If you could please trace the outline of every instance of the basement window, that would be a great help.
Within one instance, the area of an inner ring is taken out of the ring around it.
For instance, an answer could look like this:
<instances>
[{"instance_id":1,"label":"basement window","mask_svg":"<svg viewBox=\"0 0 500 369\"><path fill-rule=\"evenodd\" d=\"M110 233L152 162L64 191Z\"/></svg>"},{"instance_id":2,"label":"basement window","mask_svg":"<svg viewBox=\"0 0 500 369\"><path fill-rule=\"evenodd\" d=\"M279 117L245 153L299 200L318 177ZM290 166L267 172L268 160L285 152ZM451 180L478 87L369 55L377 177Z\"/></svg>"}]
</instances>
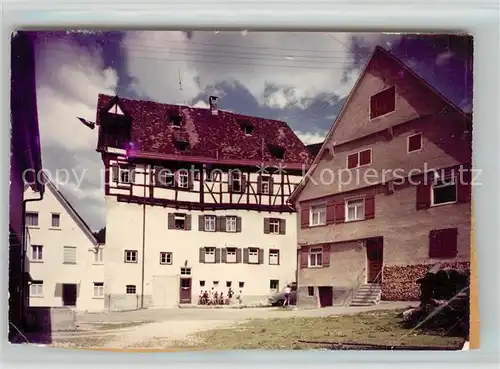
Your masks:
<instances>
[{"instance_id":1,"label":"basement window","mask_svg":"<svg viewBox=\"0 0 500 369\"><path fill-rule=\"evenodd\" d=\"M284 158L285 150L283 147L276 145L268 144L267 146L269 151L274 158L278 159L282 159Z\"/></svg>"}]
</instances>

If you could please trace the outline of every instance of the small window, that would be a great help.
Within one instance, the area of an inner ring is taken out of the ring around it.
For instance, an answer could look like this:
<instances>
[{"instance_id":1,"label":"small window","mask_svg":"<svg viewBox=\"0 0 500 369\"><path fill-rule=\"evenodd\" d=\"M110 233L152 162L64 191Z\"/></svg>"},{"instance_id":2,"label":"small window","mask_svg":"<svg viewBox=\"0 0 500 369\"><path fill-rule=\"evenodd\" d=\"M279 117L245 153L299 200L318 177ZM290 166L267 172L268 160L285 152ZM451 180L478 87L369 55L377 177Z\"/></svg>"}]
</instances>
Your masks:
<instances>
[{"instance_id":1,"label":"small window","mask_svg":"<svg viewBox=\"0 0 500 369\"><path fill-rule=\"evenodd\" d=\"M33 281L30 286L30 297L43 297L43 281Z\"/></svg>"},{"instance_id":2,"label":"small window","mask_svg":"<svg viewBox=\"0 0 500 369\"><path fill-rule=\"evenodd\" d=\"M118 170L119 176L119 181L120 183L129 184L130 182L130 168L126 166L119 166L119 172Z\"/></svg>"},{"instance_id":3,"label":"small window","mask_svg":"<svg viewBox=\"0 0 500 369\"><path fill-rule=\"evenodd\" d=\"M98 247L95 251L94 249L94 263L103 263L103 251L104 251L102 247Z\"/></svg>"},{"instance_id":4,"label":"small window","mask_svg":"<svg viewBox=\"0 0 500 369\"><path fill-rule=\"evenodd\" d=\"M278 292L279 290L279 280L270 280L270 291L273 292Z\"/></svg>"},{"instance_id":5,"label":"small window","mask_svg":"<svg viewBox=\"0 0 500 369\"><path fill-rule=\"evenodd\" d=\"M203 280L201 280L199 281L200 287L204 287L205 285L205 281Z\"/></svg>"},{"instance_id":6,"label":"small window","mask_svg":"<svg viewBox=\"0 0 500 369\"><path fill-rule=\"evenodd\" d=\"M454 203L457 201L457 188L454 176L449 178L437 179L434 183L432 187L432 205L440 205Z\"/></svg>"},{"instance_id":7,"label":"small window","mask_svg":"<svg viewBox=\"0 0 500 369\"><path fill-rule=\"evenodd\" d=\"M269 251L269 265L279 265L279 250L273 250L273 249Z\"/></svg>"},{"instance_id":8,"label":"small window","mask_svg":"<svg viewBox=\"0 0 500 369\"><path fill-rule=\"evenodd\" d=\"M314 287L312 286L308 286L308 296L314 296Z\"/></svg>"},{"instance_id":9,"label":"small window","mask_svg":"<svg viewBox=\"0 0 500 369\"><path fill-rule=\"evenodd\" d=\"M365 216L364 211L364 199L354 199L350 200L346 200L345 204L346 208L346 221L350 221L363 220Z\"/></svg>"},{"instance_id":10,"label":"small window","mask_svg":"<svg viewBox=\"0 0 500 369\"><path fill-rule=\"evenodd\" d=\"M181 127L182 117L181 115L173 115L170 120L172 124L172 127L176 128L180 128Z\"/></svg>"},{"instance_id":11,"label":"small window","mask_svg":"<svg viewBox=\"0 0 500 369\"><path fill-rule=\"evenodd\" d=\"M60 226L60 214L54 213L52 213L51 222L51 227L54 228L59 228Z\"/></svg>"},{"instance_id":12,"label":"small window","mask_svg":"<svg viewBox=\"0 0 500 369\"><path fill-rule=\"evenodd\" d=\"M370 97L370 119L373 119L395 111L395 86L392 86Z\"/></svg>"},{"instance_id":13,"label":"small window","mask_svg":"<svg viewBox=\"0 0 500 369\"><path fill-rule=\"evenodd\" d=\"M272 156L277 159L283 159L285 154L285 150L284 148L280 146L268 144L268 149Z\"/></svg>"},{"instance_id":14,"label":"small window","mask_svg":"<svg viewBox=\"0 0 500 369\"><path fill-rule=\"evenodd\" d=\"M229 263L236 263L237 259L236 258L236 248L227 248L226 251L226 262Z\"/></svg>"},{"instance_id":15,"label":"small window","mask_svg":"<svg viewBox=\"0 0 500 369\"><path fill-rule=\"evenodd\" d=\"M280 219L270 219L269 221L270 233L273 234L279 234L280 232Z\"/></svg>"},{"instance_id":16,"label":"small window","mask_svg":"<svg viewBox=\"0 0 500 369\"><path fill-rule=\"evenodd\" d=\"M218 287L219 281L213 281L213 285L214 287Z\"/></svg>"},{"instance_id":17,"label":"small window","mask_svg":"<svg viewBox=\"0 0 500 369\"><path fill-rule=\"evenodd\" d=\"M231 173L231 190L234 192L241 192L242 188L242 175L239 171L235 171Z\"/></svg>"},{"instance_id":18,"label":"small window","mask_svg":"<svg viewBox=\"0 0 500 369\"><path fill-rule=\"evenodd\" d=\"M408 153L418 151L422 149L422 133L418 133L408 137L408 145L407 149Z\"/></svg>"},{"instance_id":19,"label":"small window","mask_svg":"<svg viewBox=\"0 0 500 369\"><path fill-rule=\"evenodd\" d=\"M237 217L233 216L229 216L227 217L226 218L226 232L236 232L237 230Z\"/></svg>"},{"instance_id":20,"label":"small window","mask_svg":"<svg viewBox=\"0 0 500 369\"><path fill-rule=\"evenodd\" d=\"M125 262L128 263L137 263L138 259L138 255L137 251L133 250L126 250L125 253Z\"/></svg>"},{"instance_id":21,"label":"small window","mask_svg":"<svg viewBox=\"0 0 500 369\"><path fill-rule=\"evenodd\" d=\"M266 176L262 176L261 179L261 187L260 189L262 194L269 194L270 192L270 177Z\"/></svg>"},{"instance_id":22,"label":"small window","mask_svg":"<svg viewBox=\"0 0 500 369\"><path fill-rule=\"evenodd\" d=\"M95 282L93 283L94 289L94 298L100 298L104 297L104 283L102 282Z\"/></svg>"},{"instance_id":23,"label":"small window","mask_svg":"<svg viewBox=\"0 0 500 369\"><path fill-rule=\"evenodd\" d=\"M322 266L323 254L323 249L321 248L311 248L309 254L309 267L320 267Z\"/></svg>"},{"instance_id":24,"label":"small window","mask_svg":"<svg viewBox=\"0 0 500 369\"><path fill-rule=\"evenodd\" d=\"M199 170L195 170L193 173L193 179L196 181L200 181L200 172Z\"/></svg>"},{"instance_id":25,"label":"small window","mask_svg":"<svg viewBox=\"0 0 500 369\"><path fill-rule=\"evenodd\" d=\"M257 248L249 248L249 260L248 258L249 263L258 263L259 261L259 249Z\"/></svg>"},{"instance_id":26,"label":"small window","mask_svg":"<svg viewBox=\"0 0 500 369\"><path fill-rule=\"evenodd\" d=\"M175 229L181 230L185 230L186 222L186 215L184 214L175 214L174 219L174 225Z\"/></svg>"},{"instance_id":27,"label":"small window","mask_svg":"<svg viewBox=\"0 0 500 369\"><path fill-rule=\"evenodd\" d=\"M188 188L189 184L189 173L185 170L180 170L178 173L178 186L181 188Z\"/></svg>"},{"instance_id":28,"label":"small window","mask_svg":"<svg viewBox=\"0 0 500 369\"><path fill-rule=\"evenodd\" d=\"M211 216L208 215L204 216L204 230L208 232L215 232L216 230L216 216Z\"/></svg>"},{"instance_id":29,"label":"small window","mask_svg":"<svg viewBox=\"0 0 500 369\"><path fill-rule=\"evenodd\" d=\"M172 253L170 252L160 252L160 264L165 265L171 265L172 263Z\"/></svg>"},{"instance_id":30,"label":"small window","mask_svg":"<svg viewBox=\"0 0 500 369\"><path fill-rule=\"evenodd\" d=\"M136 294L136 286L134 285L126 285L126 294Z\"/></svg>"},{"instance_id":31,"label":"small window","mask_svg":"<svg viewBox=\"0 0 500 369\"><path fill-rule=\"evenodd\" d=\"M63 253L63 263L66 264L75 264L77 263L76 258L76 247L66 246L64 246Z\"/></svg>"},{"instance_id":32,"label":"small window","mask_svg":"<svg viewBox=\"0 0 500 369\"><path fill-rule=\"evenodd\" d=\"M174 181L174 175L169 169L165 168L160 168L162 169L157 169L158 171L156 175L156 180L158 181L157 185L165 187L169 187L173 185Z\"/></svg>"},{"instance_id":33,"label":"small window","mask_svg":"<svg viewBox=\"0 0 500 369\"><path fill-rule=\"evenodd\" d=\"M191 268L181 268L181 275L191 275Z\"/></svg>"},{"instance_id":34,"label":"small window","mask_svg":"<svg viewBox=\"0 0 500 369\"><path fill-rule=\"evenodd\" d=\"M206 247L205 250L205 257L204 262L207 263L215 263L215 248L211 247Z\"/></svg>"},{"instance_id":35,"label":"small window","mask_svg":"<svg viewBox=\"0 0 500 369\"><path fill-rule=\"evenodd\" d=\"M246 283L241 281L239 283L239 288L243 288L244 287L244 283Z\"/></svg>"},{"instance_id":36,"label":"small window","mask_svg":"<svg viewBox=\"0 0 500 369\"><path fill-rule=\"evenodd\" d=\"M39 245L33 245L31 246L32 250L32 261L42 261L43 259L43 246Z\"/></svg>"},{"instance_id":37,"label":"small window","mask_svg":"<svg viewBox=\"0 0 500 369\"><path fill-rule=\"evenodd\" d=\"M254 128L254 127L251 122L247 119L243 118L240 118L236 120L239 122L240 126L244 133L244 134L249 136L252 135Z\"/></svg>"},{"instance_id":38,"label":"small window","mask_svg":"<svg viewBox=\"0 0 500 369\"><path fill-rule=\"evenodd\" d=\"M347 160L347 169L351 169L371 164L372 160L372 153L371 149L367 149L362 151L348 155Z\"/></svg>"},{"instance_id":39,"label":"small window","mask_svg":"<svg viewBox=\"0 0 500 369\"><path fill-rule=\"evenodd\" d=\"M314 226L327 224L326 223L326 206L324 205L314 205L310 207L310 226Z\"/></svg>"},{"instance_id":40,"label":"small window","mask_svg":"<svg viewBox=\"0 0 500 369\"><path fill-rule=\"evenodd\" d=\"M39 216L37 212L27 212L26 215L26 226L31 227L37 227L39 224Z\"/></svg>"},{"instance_id":41,"label":"small window","mask_svg":"<svg viewBox=\"0 0 500 369\"><path fill-rule=\"evenodd\" d=\"M232 286L232 281L226 281L226 287L229 288Z\"/></svg>"},{"instance_id":42,"label":"small window","mask_svg":"<svg viewBox=\"0 0 500 369\"><path fill-rule=\"evenodd\" d=\"M243 129L245 134L245 135L250 136L252 135L253 131L253 127L248 125L246 127L245 125Z\"/></svg>"}]
</instances>

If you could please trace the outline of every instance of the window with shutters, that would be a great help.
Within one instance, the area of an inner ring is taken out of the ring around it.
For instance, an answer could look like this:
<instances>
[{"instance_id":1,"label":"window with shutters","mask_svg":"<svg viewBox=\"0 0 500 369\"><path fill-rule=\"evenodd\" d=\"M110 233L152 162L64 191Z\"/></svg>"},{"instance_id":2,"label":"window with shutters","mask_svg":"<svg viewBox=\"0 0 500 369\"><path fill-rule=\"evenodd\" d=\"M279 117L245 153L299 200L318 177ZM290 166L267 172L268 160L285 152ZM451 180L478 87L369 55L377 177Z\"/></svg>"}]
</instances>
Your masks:
<instances>
[{"instance_id":1,"label":"window with shutters","mask_svg":"<svg viewBox=\"0 0 500 369\"><path fill-rule=\"evenodd\" d=\"M395 86L392 86L379 92L374 95L370 96L370 119L374 119L390 113L395 111L395 100L396 102Z\"/></svg>"},{"instance_id":2,"label":"window with shutters","mask_svg":"<svg viewBox=\"0 0 500 369\"><path fill-rule=\"evenodd\" d=\"M226 219L226 232L236 232L237 230L237 217L233 216L227 216Z\"/></svg>"},{"instance_id":3,"label":"window with shutters","mask_svg":"<svg viewBox=\"0 0 500 369\"><path fill-rule=\"evenodd\" d=\"M205 250L205 263L215 263L215 255L216 251L214 247L206 247Z\"/></svg>"},{"instance_id":4,"label":"window with shutters","mask_svg":"<svg viewBox=\"0 0 500 369\"><path fill-rule=\"evenodd\" d=\"M353 153L347 156L347 168L350 169L356 168L367 165L371 164L372 160L372 151L371 149L367 149L359 152Z\"/></svg>"},{"instance_id":5,"label":"window with shutters","mask_svg":"<svg viewBox=\"0 0 500 369\"><path fill-rule=\"evenodd\" d=\"M216 230L216 216L209 215L205 215L204 218L204 231L211 232L215 232Z\"/></svg>"},{"instance_id":6,"label":"window with shutters","mask_svg":"<svg viewBox=\"0 0 500 369\"><path fill-rule=\"evenodd\" d=\"M310 208L310 226L326 225L326 205L321 204L323 205L312 205Z\"/></svg>"},{"instance_id":7,"label":"window with shutters","mask_svg":"<svg viewBox=\"0 0 500 369\"><path fill-rule=\"evenodd\" d=\"M185 267L180 269L180 274L183 275L191 275L191 268L187 268Z\"/></svg>"},{"instance_id":8,"label":"window with shutters","mask_svg":"<svg viewBox=\"0 0 500 369\"><path fill-rule=\"evenodd\" d=\"M26 226L31 227L38 227L39 223L39 216L37 212L26 212L25 220L26 222Z\"/></svg>"},{"instance_id":9,"label":"window with shutters","mask_svg":"<svg viewBox=\"0 0 500 369\"><path fill-rule=\"evenodd\" d=\"M178 187L183 188L188 188L189 186L189 172L186 170L182 170L178 171Z\"/></svg>"},{"instance_id":10,"label":"window with shutters","mask_svg":"<svg viewBox=\"0 0 500 369\"><path fill-rule=\"evenodd\" d=\"M103 298L104 296L104 283L102 282L94 282L93 285L94 288L93 289L94 294L93 295L94 298Z\"/></svg>"},{"instance_id":11,"label":"window with shutters","mask_svg":"<svg viewBox=\"0 0 500 369\"><path fill-rule=\"evenodd\" d=\"M172 263L172 253L170 252L160 252L160 264L163 265L171 265Z\"/></svg>"},{"instance_id":12,"label":"window with shutters","mask_svg":"<svg viewBox=\"0 0 500 369\"><path fill-rule=\"evenodd\" d=\"M31 261L39 261L37 262L43 261L43 246L41 245L33 245L31 246L32 252L32 256Z\"/></svg>"},{"instance_id":13,"label":"window with shutters","mask_svg":"<svg viewBox=\"0 0 500 369\"><path fill-rule=\"evenodd\" d=\"M125 263L137 263L138 261L138 254L136 250L125 250L124 255L124 259Z\"/></svg>"},{"instance_id":14,"label":"window with shutters","mask_svg":"<svg viewBox=\"0 0 500 369\"><path fill-rule=\"evenodd\" d=\"M407 141L407 152L410 153L414 152L419 151L422 149L422 133L419 133L408 136Z\"/></svg>"},{"instance_id":15,"label":"window with shutters","mask_svg":"<svg viewBox=\"0 0 500 369\"><path fill-rule=\"evenodd\" d=\"M118 176L119 182L125 184L129 184L130 182L130 168L127 166L119 166L118 169Z\"/></svg>"},{"instance_id":16,"label":"window with shutters","mask_svg":"<svg viewBox=\"0 0 500 369\"><path fill-rule=\"evenodd\" d=\"M454 177L447 177L449 178L436 179L432 185L431 198L431 206L449 204L457 202L457 187L456 182Z\"/></svg>"},{"instance_id":17,"label":"window with shutters","mask_svg":"<svg viewBox=\"0 0 500 369\"><path fill-rule=\"evenodd\" d=\"M308 266L311 267L321 267L323 264L323 248L311 248L309 251L309 262Z\"/></svg>"},{"instance_id":18,"label":"window with shutters","mask_svg":"<svg viewBox=\"0 0 500 369\"><path fill-rule=\"evenodd\" d=\"M458 232L457 228L451 228L447 229L433 230L429 232L429 258L452 258L456 257L458 252L457 245Z\"/></svg>"},{"instance_id":19,"label":"window with shutters","mask_svg":"<svg viewBox=\"0 0 500 369\"><path fill-rule=\"evenodd\" d=\"M186 214L181 214L178 213L174 214L174 228L180 230L185 230L186 228Z\"/></svg>"},{"instance_id":20,"label":"window with shutters","mask_svg":"<svg viewBox=\"0 0 500 369\"><path fill-rule=\"evenodd\" d=\"M77 263L76 256L76 247L66 246L64 246L63 255L63 263L66 264L75 264Z\"/></svg>"},{"instance_id":21,"label":"window with shutters","mask_svg":"<svg viewBox=\"0 0 500 369\"><path fill-rule=\"evenodd\" d=\"M272 234L280 234L280 219L276 219L272 218L269 221L269 232Z\"/></svg>"},{"instance_id":22,"label":"window with shutters","mask_svg":"<svg viewBox=\"0 0 500 369\"><path fill-rule=\"evenodd\" d=\"M58 213L52 213L51 216L51 227L54 228L60 228L60 214Z\"/></svg>"},{"instance_id":23,"label":"window with shutters","mask_svg":"<svg viewBox=\"0 0 500 369\"><path fill-rule=\"evenodd\" d=\"M365 219L365 200L363 199L351 199L345 201L346 221L352 221L361 220Z\"/></svg>"},{"instance_id":24,"label":"window with shutters","mask_svg":"<svg viewBox=\"0 0 500 369\"><path fill-rule=\"evenodd\" d=\"M236 252L237 254L237 249L235 248L227 248L226 251L226 263L236 263L237 261Z\"/></svg>"},{"instance_id":25,"label":"window with shutters","mask_svg":"<svg viewBox=\"0 0 500 369\"><path fill-rule=\"evenodd\" d=\"M30 287L30 297L43 297L43 281L41 281L37 280L39 281L32 281Z\"/></svg>"},{"instance_id":26,"label":"window with shutters","mask_svg":"<svg viewBox=\"0 0 500 369\"><path fill-rule=\"evenodd\" d=\"M136 286L134 285L126 285L126 294L136 294Z\"/></svg>"},{"instance_id":27,"label":"window with shutters","mask_svg":"<svg viewBox=\"0 0 500 369\"><path fill-rule=\"evenodd\" d=\"M269 252L269 265L279 265L279 250L275 249L271 249Z\"/></svg>"},{"instance_id":28,"label":"window with shutters","mask_svg":"<svg viewBox=\"0 0 500 369\"><path fill-rule=\"evenodd\" d=\"M269 194L270 192L270 177L268 176L261 176L260 183L260 192L263 194Z\"/></svg>"},{"instance_id":29,"label":"window with shutters","mask_svg":"<svg viewBox=\"0 0 500 369\"><path fill-rule=\"evenodd\" d=\"M248 263L255 264L259 263L259 249L257 248L249 248L248 253L249 251L249 254Z\"/></svg>"}]
</instances>

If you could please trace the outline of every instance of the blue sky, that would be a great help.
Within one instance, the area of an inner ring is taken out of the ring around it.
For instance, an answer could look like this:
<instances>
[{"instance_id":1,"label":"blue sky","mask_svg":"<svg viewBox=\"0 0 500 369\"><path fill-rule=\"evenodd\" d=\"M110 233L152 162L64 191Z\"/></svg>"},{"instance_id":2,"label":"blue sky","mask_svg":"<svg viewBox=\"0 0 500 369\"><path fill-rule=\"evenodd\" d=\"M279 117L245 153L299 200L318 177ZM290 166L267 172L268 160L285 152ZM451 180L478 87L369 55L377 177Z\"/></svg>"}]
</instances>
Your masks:
<instances>
[{"instance_id":1,"label":"blue sky","mask_svg":"<svg viewBox=\"0 0 500 369\"><path fill-rule=\"evenodd\" d=\"M188 32L144 31L114 32L39 32L37 43L37 94L44 166L54 177L57 169L66 169L71 175L61 183L61 189L92 228L97 229L105 225L105 201L100 172L103 168L100 156L95 152L97 133L78 123L77 116L94 121L98 93L104 93L174 104L183 104L206 107L209 95L219 95L219 108L236 112L286 121L305 144L321 142L334 120L374 47L380 45L393 53L456 104L467 111L471 111L472 91L472 52L466 38L440 35L361 34L351 33L287 33L194 31Z\"/></svg>"}]
</instances>

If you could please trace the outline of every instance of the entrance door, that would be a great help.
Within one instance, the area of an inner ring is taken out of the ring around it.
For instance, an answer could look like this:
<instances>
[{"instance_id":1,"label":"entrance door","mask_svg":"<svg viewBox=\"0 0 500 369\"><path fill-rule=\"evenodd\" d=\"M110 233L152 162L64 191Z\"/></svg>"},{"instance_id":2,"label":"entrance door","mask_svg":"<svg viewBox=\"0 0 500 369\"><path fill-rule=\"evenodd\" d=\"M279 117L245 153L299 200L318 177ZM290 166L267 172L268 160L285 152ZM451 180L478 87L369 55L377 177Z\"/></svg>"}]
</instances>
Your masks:
<instances>
[{"instance_id":1,"label":"entrance door","mask_svg":"<svg viewBox=\"0 0 500 369\"><path fill-rule=\"evenodd\" d=\"M191 278L181 278L180 281L180 303L191 303Z\"/></svg>"},{"instance_id":2,"label":"entrance door","mask_svg":"<svg viewBox=\"0 0 500 369\"><path fill-rule=\"evenodd\" d=\"M366 246L368 267L368 283L381 283L382 279L383 256L383 241L382 237L377 239L373 239L367 240Z\"/></svg>"},{"instance_id":3,"label":"entrance door","mask_svg":"<svg viewBox=\"0 0 500 369\"><path fill-rule=\"evenodd\" d=\"M76 306L77 294L77 285L75 284L63 284L62 287L62 295L63 305L66 306Z\"/></svg>"}]
</instances>

